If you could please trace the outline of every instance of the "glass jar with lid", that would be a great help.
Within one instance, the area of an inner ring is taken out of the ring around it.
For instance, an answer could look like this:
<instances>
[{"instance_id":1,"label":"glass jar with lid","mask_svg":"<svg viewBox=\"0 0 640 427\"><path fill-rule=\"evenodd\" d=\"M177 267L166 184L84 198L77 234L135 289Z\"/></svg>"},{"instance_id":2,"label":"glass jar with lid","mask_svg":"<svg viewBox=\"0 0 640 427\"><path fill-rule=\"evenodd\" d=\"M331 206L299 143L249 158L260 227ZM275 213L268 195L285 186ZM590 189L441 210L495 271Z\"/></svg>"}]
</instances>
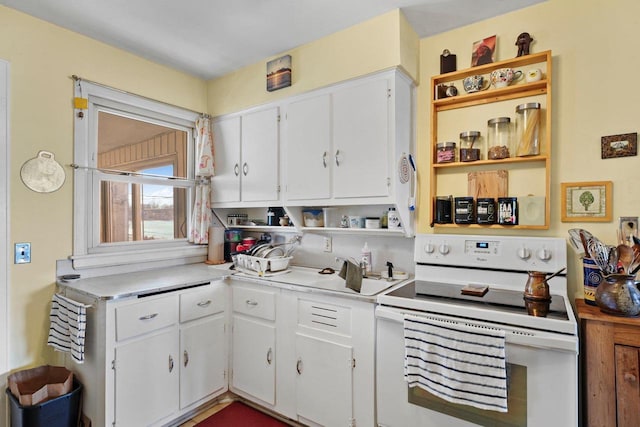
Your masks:
<instances>
[{"instance_id":1,"label":"glass jar with lid","mask_svg":"<svg viewBox=\"0 0 640 427\"><path fill-rule=\"evenodd\" d=\"M481 142L480 138L481 134L479 131L468 131L460 133L460 161L465 162L476 161L481 159Z\"/></svg>"},{"instance_id":2,"label":"glass jar with lid","mask_svg":"<svg viewBox=\"0 0 640 427\"><path fill-rule=\"evenodd\" d=\"M436 144L436 163L450 163L456 160L456 142L442 142Z\"/></svg>"},{"instance_id":3,"label":"glass jar with lid","mask_svg":"<svg viewBox=\"0 0 640 427\"><path fill-rule=\"evenodd\" d=\"M488 120L487 139L488 150L487 153L487 158L491 160L497 160L507 158L513 156L513 149L511 146L511 119L508 117L499 117Z\"/></svg>"},{"instance_id":4,"label":"glass jar with lid","mask_svg":"<svg viewBox=\"0 0 640 427\"><path fill-rule=\"evenodd\" d=\"M516 110L516 135L517 147L516 156L532 156L540 154L540 142L539 135L541 116L540 103L536 102L517 105Z\"/></svg>"}]
</instances>

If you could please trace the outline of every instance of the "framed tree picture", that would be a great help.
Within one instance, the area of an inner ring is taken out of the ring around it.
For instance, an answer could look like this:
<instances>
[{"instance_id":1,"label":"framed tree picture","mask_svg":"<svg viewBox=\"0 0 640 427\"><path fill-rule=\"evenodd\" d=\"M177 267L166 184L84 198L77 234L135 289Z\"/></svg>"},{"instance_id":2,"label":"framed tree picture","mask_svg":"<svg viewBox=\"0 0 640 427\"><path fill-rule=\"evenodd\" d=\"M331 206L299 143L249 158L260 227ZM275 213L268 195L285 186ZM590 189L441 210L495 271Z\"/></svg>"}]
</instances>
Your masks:
<instances>
[{"instance_id":1,"label":"framed tree picture","mask_svg":"<svg viewBox=\"0 0 640 427\"><path fill-rule=\"evenodd\" d=\"M561 222L610 222L612 219L612 181L602 181L600 182L589 182L561 183Z\"/></svg>"}]
</instances>

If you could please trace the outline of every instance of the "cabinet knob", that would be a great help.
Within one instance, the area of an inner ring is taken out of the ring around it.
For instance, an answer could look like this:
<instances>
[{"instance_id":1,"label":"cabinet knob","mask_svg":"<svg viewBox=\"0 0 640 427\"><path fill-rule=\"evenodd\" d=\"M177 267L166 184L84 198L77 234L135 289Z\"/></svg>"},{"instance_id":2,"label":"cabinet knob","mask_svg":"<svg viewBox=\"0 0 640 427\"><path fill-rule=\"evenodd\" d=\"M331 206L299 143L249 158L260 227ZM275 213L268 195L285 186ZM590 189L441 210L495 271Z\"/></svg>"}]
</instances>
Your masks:
<instances>
[{"instance_id":1,"label":"cabinet knob","mask_svg":"<svg viewBox=\"0 0 640 427\"><path fill-rule=\"evenodd\" d=\"M173 372L172 371L174 367L174 361L172 356L170 355L169 354L168 364L169 372Z\"/></svg>"},{"instance_id":2,"label":"cabinet knob","mask_svg":"<svg viewBox=\"0 0 640 427\"><path fill-rule=\"evenodd\" d=\"M327 152L325 150L323 153L322 159L323 167L326 168L327 168L327 164L326 160L327 156Z\"/></svg>"},{"instance_id":3,"label":"cabinet knob","mask_svg":"<svg viewBox=\"0 0 640 427\"><path fill-rule=\"evenodd\" d=\"M188 350L184 350L183 355L183 363L184 367L188 367L187 366L189 362L189 355L187 351Z\"/></svg>"},{"instance_id":4,"label":"cabinet knob","mask_svg":"<svg viewBox=\"0 0 640 427\"><path fill-rule=\"evenodd\" d=\"M248 172L248 164L245 162L243 165L243 175L246 176L247 176Z\"/></svg>"},{"instance_id":5,"label":"cabinet knob","mask_svg":"<svg viewBox=\"0 0 640 427\"><path fill-rule=\"evenodd\" d=\"M338 150L340 149L336 150L335 156L335 160L336 166L340 167L339 157L340 151Z\"/></svg>"},{"instance_id":6,"label":"cabinet knob","mask_svg":"<svg viewBox=\"0 0 640 427\"><path fill-rule=\"evenodd\" d=\"M246 300L245 303L250 306L257 306L258 304L259 303L253 300Z\"/></svg>"},{"instance_id":7,"label":"cabinet knob","mask_svg":"<svg viewBox=\"0 0 640 427\"><path fill-rule=\"evenodd\" d=\"M272 348L269 348L267 352L267 356L266 358L268 365L271 365L272 361L272 352L273 354Z\"/></svg>"},{"instance_id":8,"label":"cabinet knob","mask_svg":"<svg viewBox=\"0 0 640 427\"><path fill-rule=\"evenodd\" d=\"M236 177L237 176L239 175L239 165L237 162L234 167L234 171Z\"/></svg>"},{"instance_id":9,"label":"cabinet knob","mask_svg":"<svg viewBox=\"0 0 640 427\"><path fill-rule=\"evenodd\" d=\"M212 301L211 300L207 300L205 301L201 301L197 303L197 306L204 308L209 306L210 305Z\"/></svg>"},{"instance_id":10,"label":"cabinet knob","mask_svg":"<svg viewBox=\"0 0 640 427\"><path fill-rule=\"evenodd\" d=\"M636 382L637 380L637 376L634 374L629 372L625 372L623 376L624 380L628 382Z\"/></svg>"},{"instance_id":11,"label":"cabinet knob","mask_svg":"<svg viewBox=\"0 0 640 427\"><path fill-rule=\"evenodd\" d=\"M299 376L300 375L302 374L302 361L300 357L297 361L296 366L296 370Z\"/></svg>"}]
</instances>

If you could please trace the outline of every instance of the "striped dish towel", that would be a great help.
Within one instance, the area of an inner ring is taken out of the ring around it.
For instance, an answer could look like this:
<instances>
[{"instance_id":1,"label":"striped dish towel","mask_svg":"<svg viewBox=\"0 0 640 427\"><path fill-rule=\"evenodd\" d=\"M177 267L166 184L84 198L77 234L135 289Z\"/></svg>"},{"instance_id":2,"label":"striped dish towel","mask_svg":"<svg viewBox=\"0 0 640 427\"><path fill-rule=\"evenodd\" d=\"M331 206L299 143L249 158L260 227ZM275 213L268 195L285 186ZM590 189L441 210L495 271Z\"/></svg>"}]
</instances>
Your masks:
<instances>
[{"instance_id":1,"label":"striped dish towel","mask_svg":"<svg viewBox=\"0 0 640 427\"><path fill-rule=\"evenodd\" d=\"M507 413L507 377L505 355L505 330L482 329L463 325L428 320L417 316L405 315L404 320L405 355L405 379L410 387L417 386L449 402L473 406L482 409Z\"/></svg>"},{"instance_id":2,"label":"striped dish towel","mask_svg":"<svg viewBox=\"0 0 640 427\"><path fill-rule=\"evenodd\" d=\"M69 352L74 360L78 363L83 363L84 359L85 336L86 326L86 309L90 306L75 301L58 294L53 294L50 316L50 325L48 339L48 344L53 347L58 351Z\"/></svg>"}]
</instances>

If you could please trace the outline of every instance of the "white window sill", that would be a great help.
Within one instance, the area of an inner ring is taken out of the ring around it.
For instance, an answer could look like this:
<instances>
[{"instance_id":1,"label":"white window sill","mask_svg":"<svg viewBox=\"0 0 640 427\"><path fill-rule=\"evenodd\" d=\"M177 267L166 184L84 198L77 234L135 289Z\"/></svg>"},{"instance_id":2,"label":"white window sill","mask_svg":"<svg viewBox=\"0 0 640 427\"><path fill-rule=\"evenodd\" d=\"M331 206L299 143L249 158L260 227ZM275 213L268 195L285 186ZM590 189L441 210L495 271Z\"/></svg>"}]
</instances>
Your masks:
<instances>
[{"instance_id":1,"label":"white window sill","mask_svg":"<svg viewBox=\"0 0 640 427\"><path fill-rule=\"evenodd\" d=\"M116 253L107 253L73 256L70 257L74 269L85 269L101 267L147 263L158 261L173 260L184 258L200 257L201 256L206 257L208 249L206 245L189 245L180 247L158 249L120 252Z\"/></svg>"}]
</instances>

